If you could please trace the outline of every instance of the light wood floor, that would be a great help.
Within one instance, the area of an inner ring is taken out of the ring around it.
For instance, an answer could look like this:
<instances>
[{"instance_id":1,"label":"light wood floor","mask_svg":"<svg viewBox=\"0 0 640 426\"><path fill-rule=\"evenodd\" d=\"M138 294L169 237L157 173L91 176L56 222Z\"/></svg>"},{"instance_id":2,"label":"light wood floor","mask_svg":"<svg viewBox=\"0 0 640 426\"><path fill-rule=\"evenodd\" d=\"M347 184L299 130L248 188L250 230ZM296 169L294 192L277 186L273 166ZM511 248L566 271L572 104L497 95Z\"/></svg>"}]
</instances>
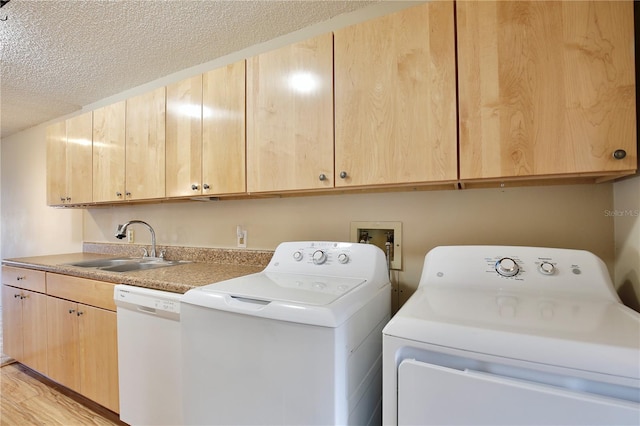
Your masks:
<instances>
[{"instance_id":1,"label":"light wood floor","mask_svg":"<svg viewBox=\"0 0 640 426\"><path fill-rule=\"evenodd\" d=\"M55 383L18 363L13 363L0 368L0 425L62 425L66 426L77 425L126 425L120 422L117 415L90 401L61 387Z\"/></svg>"}]
</instances>

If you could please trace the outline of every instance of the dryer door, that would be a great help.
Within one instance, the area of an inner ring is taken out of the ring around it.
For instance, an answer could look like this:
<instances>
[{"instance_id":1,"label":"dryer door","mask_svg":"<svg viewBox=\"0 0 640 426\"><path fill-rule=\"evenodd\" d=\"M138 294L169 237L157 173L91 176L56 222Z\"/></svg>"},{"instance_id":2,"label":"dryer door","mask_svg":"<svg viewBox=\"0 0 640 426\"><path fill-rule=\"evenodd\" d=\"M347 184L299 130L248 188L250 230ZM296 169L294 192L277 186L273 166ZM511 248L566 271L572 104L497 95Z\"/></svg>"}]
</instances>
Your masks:
<instances>
[{"instance_id":1,"label":"dryer door","mask_svg":"<svg viewBox=\"0 0 640 426\"><path fill-rule=\"evenodd\" d=\"M637 425L640 417L640 404L634 402L574 391L562 388L470 370L459 370L408 359L401 362L398 368L398 425L467 425L471 424L502 425Z\"/></svg>"}]
</instances>

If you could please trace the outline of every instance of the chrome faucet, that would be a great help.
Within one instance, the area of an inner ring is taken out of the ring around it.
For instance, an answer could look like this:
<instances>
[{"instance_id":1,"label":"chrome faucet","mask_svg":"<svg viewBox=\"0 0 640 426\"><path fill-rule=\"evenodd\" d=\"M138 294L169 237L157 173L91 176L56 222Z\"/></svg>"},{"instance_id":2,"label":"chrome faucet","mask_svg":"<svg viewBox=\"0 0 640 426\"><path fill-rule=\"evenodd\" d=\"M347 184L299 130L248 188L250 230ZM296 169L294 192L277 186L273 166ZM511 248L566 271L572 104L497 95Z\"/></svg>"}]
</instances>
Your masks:
<instances>
[{"instance_id":1,"label":"chrome faucet","mask_svg":"<svg viewBox=\"0 0 640 426\"><path fill-rule=\"evenodd\" d=\"M149 224L143 221L137 220L132 220L123 224L119 224L117 228L117 233L116 231L115 238L122 239L126 237L126 231L129 226L136 223L142 224L147 227L151 234L152 244L150 257L156 258L156 238L154 230ZM146 258L146 249L144 255Z\"/></svg>"}]
</instances>

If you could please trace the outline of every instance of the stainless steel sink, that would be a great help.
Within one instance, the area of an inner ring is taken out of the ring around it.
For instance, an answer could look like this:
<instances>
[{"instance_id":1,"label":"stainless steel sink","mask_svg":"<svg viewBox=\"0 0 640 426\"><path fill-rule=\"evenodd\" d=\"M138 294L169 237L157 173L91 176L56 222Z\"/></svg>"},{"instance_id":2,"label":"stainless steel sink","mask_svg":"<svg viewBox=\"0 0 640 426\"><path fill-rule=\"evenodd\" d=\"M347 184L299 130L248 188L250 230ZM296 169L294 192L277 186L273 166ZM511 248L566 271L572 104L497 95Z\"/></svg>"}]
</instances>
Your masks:
<instances>
[{"instance_id":1,"label":"stainless steel sink","mask_svg":"<svg viewBox=\"0 0 640 426\"><path fill-rule=\"evenodd\" d=\"M189 261L171 261L160 258L142 257L144 258L121 258L100 259L71 263L67 265L86 268L90 268L114 272L126 272L153 269L189 263Z\"/></svg>"}]
</instances>

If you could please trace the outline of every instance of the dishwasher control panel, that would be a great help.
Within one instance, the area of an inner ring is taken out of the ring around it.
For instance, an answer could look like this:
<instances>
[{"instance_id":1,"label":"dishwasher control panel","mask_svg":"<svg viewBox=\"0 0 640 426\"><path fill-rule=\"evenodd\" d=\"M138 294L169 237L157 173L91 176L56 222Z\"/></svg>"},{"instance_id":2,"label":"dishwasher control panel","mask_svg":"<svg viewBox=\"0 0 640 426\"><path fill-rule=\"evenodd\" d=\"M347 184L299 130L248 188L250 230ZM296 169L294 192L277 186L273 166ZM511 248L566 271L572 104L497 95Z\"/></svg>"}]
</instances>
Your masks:
<instances>
[{"instance_id":1,"label":"dishwasher control panel","mask_svg":"<svg viewBox=\"0 0 640 426\"><path fill-rule=\"evenodd\" d=\"M182 294L168 292L137 287L122 285L116 285L114 292L114 299L117 306L125 306L131 309L135 309L143 312L152 313L156 311L168 312L178 314L180 313L180 301Z\"/></svg>"}]
</instances>

